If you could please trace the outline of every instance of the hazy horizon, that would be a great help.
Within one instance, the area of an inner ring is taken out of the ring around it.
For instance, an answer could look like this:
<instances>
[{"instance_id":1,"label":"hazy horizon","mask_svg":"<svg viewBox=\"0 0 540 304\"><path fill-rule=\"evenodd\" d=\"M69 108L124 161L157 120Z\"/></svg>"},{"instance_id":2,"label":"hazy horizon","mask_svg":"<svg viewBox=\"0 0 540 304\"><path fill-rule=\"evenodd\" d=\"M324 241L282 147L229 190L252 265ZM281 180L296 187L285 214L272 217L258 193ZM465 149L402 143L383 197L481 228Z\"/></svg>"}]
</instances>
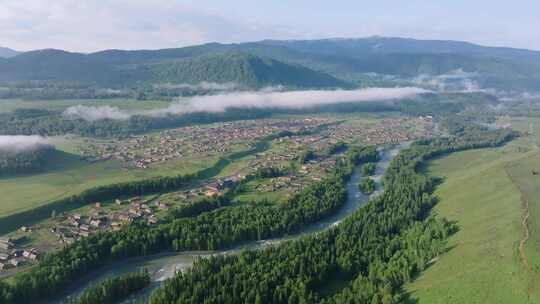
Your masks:
<instances>
[{"instance_id":1,"label":"hazy horizon","mask_svg":"<svg viewBox=\"0 0 540 304\"><path fill-rule=\"evenodd\" d=\"M148 1L138 0L105 0L101 1L79 0L59 0L52 2L41 0L5 0L0 6L0 46L22 51L52 48L87 53L109 49L122 49L129 50L175 48L214 42L223 43L237 43L268 39L293 40L331 38L358 38L374 36L411 38L425 40L445 40L464 41L480 45L540 50L540 39L528 29L540 27L540 22L535 13L540 7L540 3L529 0L522 1L520 5L510 5L506 2L480 0L473 3L460 0L442 4L414 0L406 3L396 3L386 0L375 3L360 3L350 0L344 0L338 4L321 1L267 1L254 3L244 0L185 1L165 0Z\"/></svg>"},{"instance_id":2,"label":"hazy horizon","mask_svg":"<svg viewBox=\"0 0 540 304\"><path fill-rule=\"evenodd\" d=\"M515 47L493 44L483 44L472 41L449 39L426 39L414 37L397 36L369 35L371 36L347 37L325 37L309 39L280 39L264 38L257 40L250 40L234 42L228 42L210 41L197 44L183 45L162 48L158 47L154 48L110 48L98 49L90 51L80 51L55 47L40 48L24 50L13 48L7 45L0 45L0 48L7 48L21 53L26 52L45 50L58 50L76 53L90 54L105 51L115 50L132 51L150 51L166 49L172 49L197 46L216 43L225 45L230 44L255 43L268 40L283 41L306 41L329 40L354 40L374 38L399 39L409 39L421 41L448 41L468 43L475 45L486 47L501 48L509 48L536 51L540 52L540 48L538 49Z\"/></svg>"}]
</instances>

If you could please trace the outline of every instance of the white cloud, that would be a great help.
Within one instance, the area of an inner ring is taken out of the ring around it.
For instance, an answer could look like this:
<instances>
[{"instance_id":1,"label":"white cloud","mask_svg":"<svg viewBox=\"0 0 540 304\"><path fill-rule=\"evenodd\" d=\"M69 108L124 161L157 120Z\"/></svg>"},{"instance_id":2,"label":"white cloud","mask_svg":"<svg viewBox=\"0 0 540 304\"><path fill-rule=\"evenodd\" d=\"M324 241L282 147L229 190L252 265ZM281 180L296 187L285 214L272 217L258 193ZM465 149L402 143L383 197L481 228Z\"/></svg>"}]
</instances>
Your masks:
<instances>
[{"instance_id":1,"label":"white cloud","mask_svg":"<svg viewBox=\"0 0 540 304\"><path fill-rule=\"evenodd\" d=\"M400 99L411 97L428 91L426 90L414 87L403 87L401 88L371 88L356 90L334 90L328 91L316 90L278 92L271 90L266 90L254 92L238 92L215 95L199 96L188 98L183 98L169 107L165 109L153 111L152 114L156 115L170 113L177 114L206 111L207 112L221 112L230 107L253 108L291 108L296 109L336 103L353 102L378 101Z\"/></svg>"},{"instance_id":2,"label":"white cloud","mask_svg":"<svg viewBox=\"0 0 540 304\"><path fill-rule=\"evenodd\" d=\"M383 88L371 88L356 90L316 90L294 91L280 91L281 87L270 87L259 91L230 92L210 95L181 98L168 107L163 109L137 112L136 115L157 116L169 114L184 114L196 112L222 112L229 108L284 108L299 109L322 105L350 102L385 101L402 99L415 96L429 91L424 89L413 87ZM83 119L87 121L95 121L104 119L123 120L128 119L133 113L129 113L114 107L106 106L92 107L77 105L66 109L63 114L68 119Z\"/></svg>"},{"instance_id":3,"label":"white cloud","mask_svg":"<svg viewBox=\"0 0 540 304\"><path fill-rule=\"evenodd\" d=\"M15 153L32 150L44 145L53 145L53 140L49 138L44 137L35 135L29 136L22 136L0 135L0 150Z\"/></svg>"},{"instance_id":4,"label":"white cloud","mask_svg":"<svg viewBox=\"0 0 540 304\"><path fill-rule=\"evenodd\" d=\"M237 42L264 38L270 31L266 28L255 27L241 21L230 18L219 12L206 9L200 9L171 0L154 0L150 1L138 0L56 0L52 1L38 0L3 0L0 6L0 44L20 50L26 50L46 48L59 48L76 51L88 52L111 48L128 49L151 49L184 46L216 41L227 42Z\"/></svg>"},{"instance_id":5,"label":"white cloud","mask_svg":"<svg viewBox=\"0 0 540 304\"><path fill-rule=\"evenodd\" d=\"M105 106L92 107L79 105L67 108L63 113L63 116L69 119L82 119L88 121L95 121L107 119L118 120L125 120L130 118L130 114L122 111L117 107Z\"/></svg>"}]
</instances>

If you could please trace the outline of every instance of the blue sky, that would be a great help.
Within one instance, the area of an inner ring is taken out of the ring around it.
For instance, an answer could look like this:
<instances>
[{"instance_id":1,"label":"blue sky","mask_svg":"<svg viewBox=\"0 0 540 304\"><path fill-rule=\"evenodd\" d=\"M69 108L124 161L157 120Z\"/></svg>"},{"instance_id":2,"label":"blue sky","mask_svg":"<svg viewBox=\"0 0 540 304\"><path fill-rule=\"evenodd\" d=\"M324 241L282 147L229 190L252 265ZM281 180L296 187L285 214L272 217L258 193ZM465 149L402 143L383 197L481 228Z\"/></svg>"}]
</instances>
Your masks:
<instances>
[{"instance_id":1,"label":"blue sky","mask_svg":"<svg viewBox=\"0 0 540 304\"><path fill-rule=\"evenodd\" d=\"M511 1L463 0L410 0L406 1L394 0L363 1L281 0L265 1L259 0L55 0L1 0L0 5L0 45L22 50L45 48L57 48L87 52L111 48L134 49L151 49L183 46L215 41L222 42L243 42L269 38L280 39L304 39L338 37L395 36L431 39L464 40L489 45L520 47L540 50L540 36L536 33L540 25L540 1L526 0Z\"/></svg>"}]
</instances>

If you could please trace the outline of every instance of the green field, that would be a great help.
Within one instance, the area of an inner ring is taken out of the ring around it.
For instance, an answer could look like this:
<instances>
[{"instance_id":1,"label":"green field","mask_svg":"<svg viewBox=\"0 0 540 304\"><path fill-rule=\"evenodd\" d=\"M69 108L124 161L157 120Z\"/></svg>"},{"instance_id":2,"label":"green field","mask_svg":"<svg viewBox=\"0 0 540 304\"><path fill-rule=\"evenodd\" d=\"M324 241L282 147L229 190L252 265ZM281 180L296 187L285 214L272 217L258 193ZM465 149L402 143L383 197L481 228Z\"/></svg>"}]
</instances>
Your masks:
<instances>
[{"instance_id":1,"label":"green field","mask_svg":"<svg viewBox=\"0 0 540 304\"><path fill-rule=\"evenodd\" d=\"M540 152L527 157L510 163L505 167L508 174L516 186L522 192L522 200L528 216L526 224L529 236L522 245L521 257L531 273L537 279L533 285L540 283L540 278L537 273L540 273L540 176L536 173L540 172ZM518 120L516 119L510 120L512 126L531 133L529 137L532 145L537 147L540 142L540 119L536 118L523 118Z\"/></svg>"},{"instance_id":2,"label":"green field","mask_svg":"<svg viewBox=\"0 0 540 304\"><path fill-rule=\"evenodd\" d=\"M269 179L261 179L259 180L252 181L247 184L247 191L236 196L235 199L238 202L258 202L265 201L276 202L285 201L291 194L288 190L284 188L279 190L263 192L254 190L257 186L264 184L269 183Z\"/></svg>"},{"instance_id":3,"label":"green field","mask_svg":"<svg viewBox=\"0 0 540 304\"><path fill-rule=\"evenodd\" d=\"M456 222L461 229L449 239L449 251L440 257L412 283L405 287L415 303L540 303L537 291L540 286L532 286L533 279L520 260L518 248L522 233L521 223L523 214L520 193L505 171L507 165L536 153L530 149L530 142L528 138L520 138L501 148L475 150L455 153L429 163L426 172L436 176L443 176L445 179L435 193L441 200L434 210L435 214Z\"/></svg>"},{"instance_id":4,"label":"green field","mask_svg":"<svg viewBox=\"0 0 540 304\"><path fill-rule=\"evenodd\" d=\"M96 186L128 181L140 180L158 176L169 176L194 172L207 167L217 161L217 157L209 159L205 158L177 161L170 161L158 166L145 169L122 169L122 162L113 160L90 163L82 160L76 155L64 153L58 153L44 173L11 177L0 178L0 192L2 196L0 207L0 217L6 216L41 206L61 198L82 192L82 191Z\"/></svg>"}]
</instances>

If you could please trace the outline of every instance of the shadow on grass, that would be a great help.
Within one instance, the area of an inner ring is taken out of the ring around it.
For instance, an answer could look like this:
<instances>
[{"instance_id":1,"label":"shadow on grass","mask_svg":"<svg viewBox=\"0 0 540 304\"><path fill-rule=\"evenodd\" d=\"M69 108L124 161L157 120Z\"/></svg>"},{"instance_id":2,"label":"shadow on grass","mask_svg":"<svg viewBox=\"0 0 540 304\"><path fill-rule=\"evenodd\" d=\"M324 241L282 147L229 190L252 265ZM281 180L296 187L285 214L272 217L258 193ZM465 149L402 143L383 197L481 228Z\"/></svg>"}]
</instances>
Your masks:
<instances>
[{"instance_id":1,"label":"shadow on grass","mask_svg":"<svg viewBox=\"0 0 540 304\"><path fill-rule=\"evenodd\" d=\"M425 267L422 271L417 273L412 277L410 282L414 281L420 277L435 264L440 257L448 253L457 247L457 245L450 246L446 246L442 253L428 262ZM403 296L401 303L410 304L419 304L419 299L413 297L412 292L406 291L402 285L401 289L401 293ZM448 238L460 231L461 229L457 221L449 221L450 227Z\"/></svg>"},{"instance_id":2,"label":"shadow on grass","mask_svg":"<svg viewBox=\"0 0 540 304\"><path fill-rule=\"evenodd\" d=\"M52 154L47 157L46 162L47 163L44 167L35 169L27 172L21 173L12 173L8 174L0 175L0 180L7 180L11 179L38 175L41 174L48 174L62 171L67 169L72 170L82 167L88 164L81 156L63 151L55 150Z\"/></svg>"}]
</instances>

